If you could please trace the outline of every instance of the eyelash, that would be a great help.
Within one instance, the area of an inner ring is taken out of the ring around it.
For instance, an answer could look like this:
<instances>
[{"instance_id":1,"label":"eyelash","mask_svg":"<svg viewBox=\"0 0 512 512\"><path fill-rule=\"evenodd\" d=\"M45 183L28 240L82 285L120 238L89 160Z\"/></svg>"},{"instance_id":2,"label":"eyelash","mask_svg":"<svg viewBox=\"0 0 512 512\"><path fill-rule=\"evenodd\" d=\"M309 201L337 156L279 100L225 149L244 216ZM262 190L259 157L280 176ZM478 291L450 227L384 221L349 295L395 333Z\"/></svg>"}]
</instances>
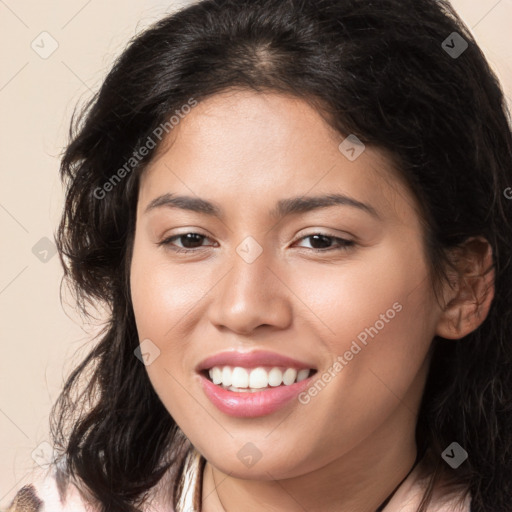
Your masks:
<instances>
[{"instance_id":1,"label":"eyelash","mask_svg":"<svg viewBox=\"0 0 512 512\"><path fill-rule=\"evenodd\" d=\"M346 251L355 245L355 242L319 232L307 235L297 240L298 241L318 235L336 241L342 245L334 248L320 249L308 249L311 251L318 253L336 251ZM156 244L159 246L166 246L171 250L177 253L190 253L197 252L205 246L193 249L189 249L172 246L172 240L181 238L189 234L198 235L207 239L209 238L201 233L191 232L171 236Z\"/></svg>"}]
</instances>

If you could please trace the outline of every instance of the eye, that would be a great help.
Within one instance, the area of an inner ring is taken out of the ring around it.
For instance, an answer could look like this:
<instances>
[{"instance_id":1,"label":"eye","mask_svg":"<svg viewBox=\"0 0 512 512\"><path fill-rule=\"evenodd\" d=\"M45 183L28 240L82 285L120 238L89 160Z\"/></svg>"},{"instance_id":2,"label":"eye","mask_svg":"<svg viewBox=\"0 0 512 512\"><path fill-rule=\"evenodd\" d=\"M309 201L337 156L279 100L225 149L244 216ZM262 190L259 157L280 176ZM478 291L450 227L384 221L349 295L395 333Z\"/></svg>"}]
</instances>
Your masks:
<instances>
[{"instance_id":1,"label":"eye","mask_svg":"<svg viewBox=\"0 0 512 512\"><path fill-rule=\"evenodd\" d=\"M163 240L156 245L161 246L166 246L170 249L176 252L181 253L197 252L196 249L190 247L208 238L207 236L200 233L193 232L189 232L171 236ZM172 244L175 239L184 239L184 243L185 247L177 247ZM199 249L203 246L199 245Z\"/></svg>"},{"instance_id":2,"label":"eye","mask_svg":"<svg viewBox=\"0 0 512 512\"><path fill-rule=\"evenodd\" d=\"M203 247L202 242L209 238L205 235L194 232L190 232L171 236L158 243L159 246L165 246L178 253L190 253L195 252ZM313 245L319 245L322 247L310 247L315 252L323 252L347 250L355 245L355 242L326 234L320 233L314 233L300 238L299 241L309 239L311 239ZM182 239L182 247L178 247L174 245L174 241ZM332 247L333 241L335 246Z\"/></svg>"},{"instance_id":3,"label":"eye","mask_svg":"<svg viewBox=\"0 0 512 512\"><path fill-rule=\"evenodd\" d=\"M327 234L319 233L315 233L313 234L307 235L299 239L300 240L312 239L312 245L319 245L324 247L312 247L313 252L324 252L346 250L355 245L355 242L338 237L335 237ZM335 243L335 247L330 246L326 248L326 245L332 245L332 241L336 242Z\"/></svg>"}]
</instances>

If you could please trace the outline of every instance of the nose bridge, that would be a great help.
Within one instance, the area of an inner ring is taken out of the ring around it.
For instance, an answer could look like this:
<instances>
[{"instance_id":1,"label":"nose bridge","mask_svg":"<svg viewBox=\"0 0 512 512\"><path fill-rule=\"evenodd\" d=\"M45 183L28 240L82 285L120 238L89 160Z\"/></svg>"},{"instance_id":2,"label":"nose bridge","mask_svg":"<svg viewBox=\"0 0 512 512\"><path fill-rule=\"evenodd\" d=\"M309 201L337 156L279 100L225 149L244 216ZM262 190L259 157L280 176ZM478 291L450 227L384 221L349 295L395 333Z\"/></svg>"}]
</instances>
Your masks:
<instances>
[{"instance_id":1,"label":"nose bridge","mask_svg":"<svg viewBox=\"0 0 512 512\"><path fill-rule=\"evenodd\" d=\"M287 298L287 289L276 276L270 250L265 250L253 237L246 237L235 249L233 256L230 261L230 269L220 283L221 287L218 293L214 295L214 302L211 306L210 318L213 323L224 326L236 331L247 332L262 324L284 326L290 321L290 309Z\"/></svg>"}]
</instances>

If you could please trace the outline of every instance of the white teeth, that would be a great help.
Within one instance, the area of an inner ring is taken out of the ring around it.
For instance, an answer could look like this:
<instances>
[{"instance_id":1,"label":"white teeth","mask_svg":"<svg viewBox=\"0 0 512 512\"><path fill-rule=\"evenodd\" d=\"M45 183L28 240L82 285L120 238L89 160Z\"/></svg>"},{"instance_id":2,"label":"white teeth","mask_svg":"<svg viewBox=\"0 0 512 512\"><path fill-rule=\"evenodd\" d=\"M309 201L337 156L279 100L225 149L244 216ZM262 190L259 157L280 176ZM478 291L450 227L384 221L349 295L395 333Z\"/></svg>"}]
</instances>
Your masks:
<instances>
[{"instance_id":1,"label":"white teeth","mask_svg":"<svg viewBox=\"0 0 512 512\"><path fill-rule=\"evenodd\" d=\"M285 372L283 376L283 383L286 385L290 385L295 382L295 380L297 376L297 370L293 368L288 368Z\"/></svg>"},{"instance_id":2,"label":"white teeth","mask_svg":"<svg viewBox=\"0 0 512 512\"><path fill-rule=\"evenodd\" d=\"M249 386L247 387L254 388L264 388L268 386L268 375L264 368L256 368L251 371L249 381Z\"/></svg>"},{"instance_id":3,"label":"white teeth","mask_svg":"<svg viewBox=\"0 0 512 512\"><path fill-rule=\"evenodd\" d=\"M245 388L249 387L249 375L248 371L244 368L240 367L234 367L231 378L232 376L231 386L239 388Z\"/></svg>"},{"instance_id":4,"label":"white teeth","mask_svg":"<svg viewBox=\"0 0 512 512\"><path fill-rule=\"evenodd\" d=\"M278 368L272 368L269 373L268 376L268 381L269 385L274 387L282 385L281 384L283 379L283 375L280 369Z\"/></svg>"},{"instance_id":5,"label":"white teeth","mask_svg":"<svg viewBox=\"0 0 512 512\"><path fill-rule=\"evenodd\" d=\"M225 389L236 392L246 392L251 393L261 391L260 389L244 388L237 388L235 387L231 386Z\"/></svg>"},{"instance_id":6,"label":"white teeth","mask_svg":"<svg viewBox=\"0 0 512 512\"><path fill-rule=\"evenodd\" d=\"M227 366L223 368L222 369L222 379L221 383L226 386L230 386L232 382L232 371L231 367Z\"/></svg>"},{"instance_id":7,"label":"white teeth","mask_svg":"<svg viewBox=\"0 0 512 512\"><path fill-rule=\"evenodd\" d=\"M300 369L297 375L297 382L299 382L305 379L309 376L309 370L305 369L301 370Z\"/></svg>"},{"instance_id":8,"label":"white teeth","mask_svg":"<svg viewBox=\"0 0 512 512\"><path fill-rule=\"evenodd\" d=\"M220 384L222 381L222 371L219 367L215 367L211 369L210 368L209 374L214 384Z\"/></svg>"},{"instance_id":9,"label":"white teeth","mask_svg":"<svg viewBox=\"0 0 512 512\"><path fill-rule=\"evenodd\" d=\"M221 386L232 391L241 391L252 392L260 390L264 388L275 387L282 385L290 385L296 382L299 382L309 377L311 370L307 369L298 370L294 368L268 367L259 367L251 369L227 366L221 367L217 366L209 369L209 376L213 383Z\"/></svg>"}]
</instances>

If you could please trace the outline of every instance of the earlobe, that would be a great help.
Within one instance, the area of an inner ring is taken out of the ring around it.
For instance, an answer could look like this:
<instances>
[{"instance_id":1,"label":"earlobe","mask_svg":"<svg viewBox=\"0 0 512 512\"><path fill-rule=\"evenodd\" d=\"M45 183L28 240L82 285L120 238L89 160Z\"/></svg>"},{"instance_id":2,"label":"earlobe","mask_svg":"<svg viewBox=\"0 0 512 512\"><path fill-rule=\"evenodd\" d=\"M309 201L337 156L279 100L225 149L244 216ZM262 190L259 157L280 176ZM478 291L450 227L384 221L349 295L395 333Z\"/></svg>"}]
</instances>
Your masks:
<instances>
[{"instance_id":1,"label":"earlobe","mask_svg":"<svg viewBox=\"0 0 512 512\"><path fill-rule=\"evenodd\" d=\"M447 283L445 294L448 298L442 311L436 329L436 335L448 339L460 339L477 329L483 323L489 312L494 296L495 290L494 286L495 272L493 266L492 248L486 239L479 236L466 241L463 247L457 248L452 254L452 261L457 269L455 281L455 286L450 288Z\"/></svg>"}]
</instances>

